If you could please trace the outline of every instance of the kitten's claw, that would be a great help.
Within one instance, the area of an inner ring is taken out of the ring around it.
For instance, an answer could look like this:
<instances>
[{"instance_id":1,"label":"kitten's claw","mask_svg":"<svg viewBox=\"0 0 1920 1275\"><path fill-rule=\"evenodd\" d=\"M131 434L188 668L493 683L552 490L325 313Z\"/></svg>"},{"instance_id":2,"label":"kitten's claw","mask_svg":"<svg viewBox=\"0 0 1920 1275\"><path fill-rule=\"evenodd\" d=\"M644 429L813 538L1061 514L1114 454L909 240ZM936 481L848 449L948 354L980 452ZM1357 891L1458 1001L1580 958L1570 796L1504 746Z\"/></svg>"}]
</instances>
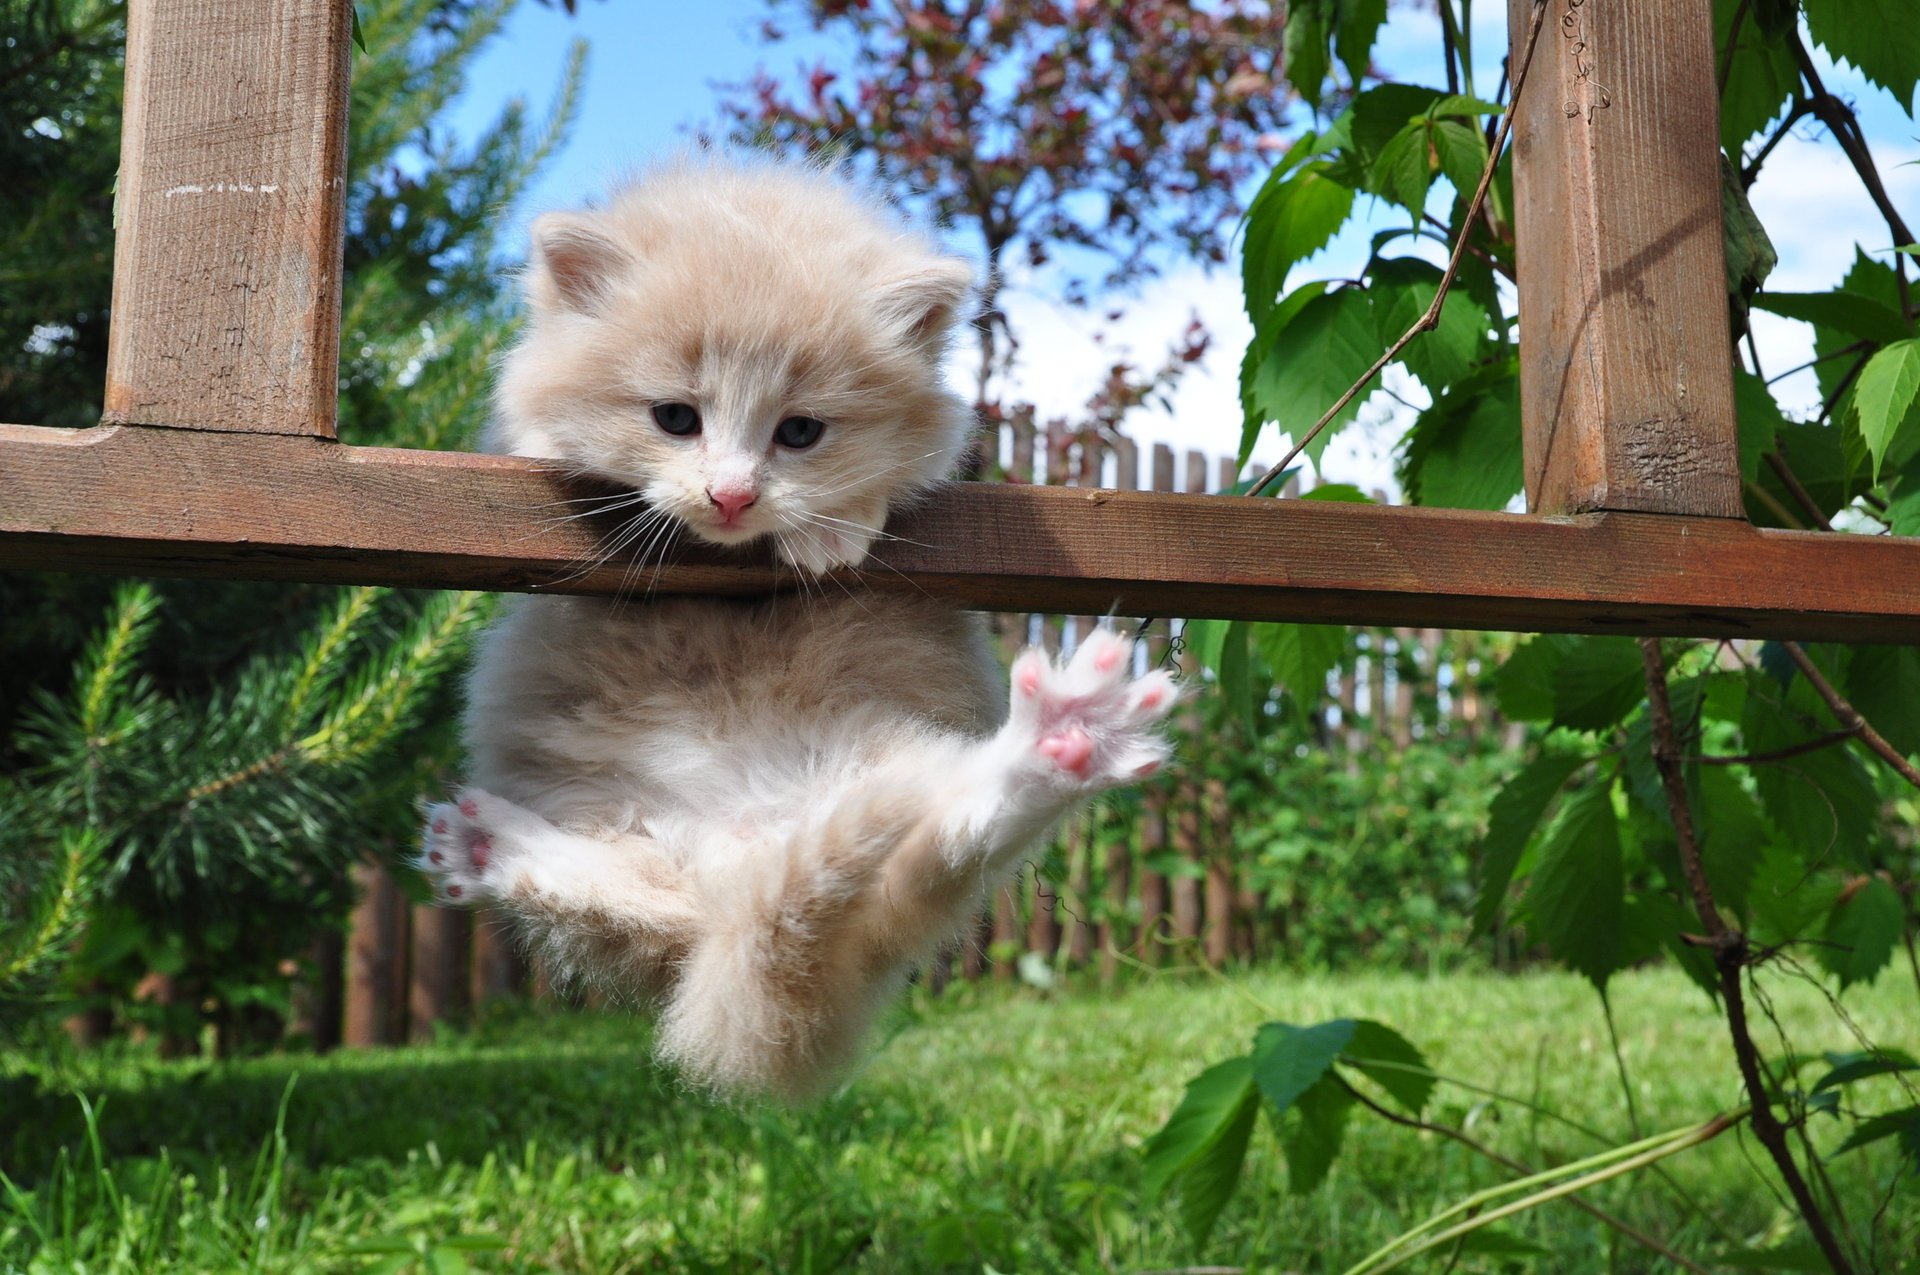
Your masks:
<instances>
[{"instance_id":1,"label":"kitten's claw","mask_svg":"<svg viewBox=\"0 0 1920 1275\"><path fill-rule=\"evenodd\" d=\"M480 789L467 789L452 802L428 807L421 854L414 863L433 885L438 900L459 905L474 905L503 895L509 887L525 836L546 823L537 816Z\"/></svg>"},{"instance_id":2,"label":"kitten's claw","mask_svg":"<svg viewBox=\"0 0 1920 1275\"><path fill-rule=\"evenodd\" d=\"M1008 729L1026 742L1027 755L1046 758L1046 774L1057 785L1092 792L1130 782L1156 772L1169 757L1170 747L1155 728L1177 702L1178 688L1166 673L1155 671L1135 680L1129 675L1130 653L1128 640L1103 627L1084 638L1070 663L1056 664L1035 648L1023 652L1012 669L1013 696Z\"/></svg>"}]
</instances>

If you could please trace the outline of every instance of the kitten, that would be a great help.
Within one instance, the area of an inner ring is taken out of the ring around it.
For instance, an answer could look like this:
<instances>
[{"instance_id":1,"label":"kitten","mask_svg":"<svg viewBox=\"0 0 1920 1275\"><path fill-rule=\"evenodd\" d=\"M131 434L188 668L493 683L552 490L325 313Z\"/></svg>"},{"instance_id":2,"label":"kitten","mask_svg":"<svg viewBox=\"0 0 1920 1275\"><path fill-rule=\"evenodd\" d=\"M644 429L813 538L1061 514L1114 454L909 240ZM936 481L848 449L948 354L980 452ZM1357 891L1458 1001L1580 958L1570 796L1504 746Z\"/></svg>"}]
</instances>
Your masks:
<instances>
[{"instance_id":1,"label":"kitten","mask_svg":"<svg viewBox=\"0 0 1920 1275\"><path fill-rule=\"evenodd\" d=\"M724 1093L817 1094L845 1073L874 1011L916 963L971 925L1027 847L1078 799L1155 771L1169 750L1154 728L1177 698L1165 673L1130 678L1127 642L1097 630L1063 666L1030 649L1013 666L1011 710L980 619L924 597L821 592L758 599L513 598L479 646L465 726L475 786L430 809L420 864L445 902L500 905L551 965L659 1007L658 1052L694 1080ZM489 450L553 459L631 488L647 507L615 535L645 556L681 533L724 546L764 539L804 577L860 563L887 516L948 473L965 440L969 411L941 379L942 354L972 292L972 267L940 253L891 211L821 168L703 155L657 168L597 210L538 218L526 280L532 318L500 374Z\"/></svg>"}]
</instances>

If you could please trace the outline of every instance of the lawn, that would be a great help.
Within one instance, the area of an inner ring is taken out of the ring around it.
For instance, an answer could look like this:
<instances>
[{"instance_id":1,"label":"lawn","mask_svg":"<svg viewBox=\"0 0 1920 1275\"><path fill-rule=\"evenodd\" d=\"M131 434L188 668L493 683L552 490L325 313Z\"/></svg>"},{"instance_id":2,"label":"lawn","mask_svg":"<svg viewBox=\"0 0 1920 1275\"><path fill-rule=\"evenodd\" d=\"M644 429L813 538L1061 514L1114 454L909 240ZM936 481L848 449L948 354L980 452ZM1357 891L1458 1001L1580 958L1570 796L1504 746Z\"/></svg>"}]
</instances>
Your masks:
<instances>
[{"instance_id":1,"label":"lawn","mask_svg":"<svg viewBox=\"0 0 1920 1275\"><path fill-rule=\"evenodd\" d=\"M0 1271L714 1271L1130 1271L1218 1265L1265 1271L1332 1271L1502 1173L1451 1142L1361 1116L1325 1188L1295 1198L1270 1132L1257 1129L1242 1188L1204 1248L1185 1238L1171 1204L1142 1197L1139 1150L1201 1066L1242 1050L1258 1022L1375 1016L1412 1037L1439 1070L1509 1097L1443 1085L1431 1116L1469 1127L1477 1138L1537 1167L1585 1156L1607 1145L1534 1110L1542 1107L1625 1142L1631 1130L1602 1017L1590 988L1566 975L1299 976L1270 970L1237 976L1169 975L1114 993L965 988L938 1001L917 997L895 1017L879 1055L839 1096L807 1112L723 1107L684 1092L644 1061L642 1028L627 1018L522 1008L425 1048L320 1058L286 1056L213 1065L119 1055L70 1064L62 1090L15 1070L0 1079L0 1162L13 1186L0 1205ZM1614 1000L1638 1118L1646 1133L1689 1124L1739 1103L1720 1020L1702 995L1673 973L1645 971L1616 980ZM1606 1183L1594 1201L1707 1264L1733 1240L1764 1244L1792 1238L1786 1213L1751 1167L1754 1144L1732 1133L1667 1162L1669 1175ZM1532 1259L1466 1254L1454 1270L1637 1271L1665 1266L1567 1204L1548 1204L1505 1230L1548 1251ZM1920 1051L1910 988L1889 979L1848 996L1852 1018L1880 1043ZM1801 1050L1854 1048L1814 987L1776 980L1772 1004ZM1890 1144L1836 1160L1833 1178L1863 1226L1894 1167ZM1879 1252L1885 1270L1920 1269L1920 1196L1910 1180L1886 1207L1905 1229ZM1892 1081L1859 1091L1867 1107L1894 1105Z\"/></svg>"}]
</instances>

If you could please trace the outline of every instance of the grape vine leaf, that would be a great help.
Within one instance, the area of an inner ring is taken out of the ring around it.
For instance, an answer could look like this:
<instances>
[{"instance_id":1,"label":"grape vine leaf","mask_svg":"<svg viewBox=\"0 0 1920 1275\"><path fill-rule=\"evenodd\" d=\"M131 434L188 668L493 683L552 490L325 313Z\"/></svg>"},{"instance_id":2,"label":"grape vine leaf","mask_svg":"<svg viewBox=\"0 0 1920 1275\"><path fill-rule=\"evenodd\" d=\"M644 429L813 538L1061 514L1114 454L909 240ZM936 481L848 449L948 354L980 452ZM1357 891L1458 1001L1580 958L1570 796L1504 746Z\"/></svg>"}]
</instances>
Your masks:
<instances>
[{"instance_id":1,"label":"grape vine leaf","mask_svg":"<svg viewBox=\"0 0 1920 1275\"><path fill-rule=\"evenodd\" d=\"M1864 646L1856 649L1845 674L1848 699L1867 716L1881 735L1905 756L1920 754L1920 648L1909 646Z\"/></svg>"},{"instance_id":2,"label":"grape vine leaf","mask_svg":"<svg viewBox=\"0 0 1920 1275\"><path fill-rule=\"evenodd\" d=\"M1387 0L1338 0L1334 40L1335 52L1347 69L1352 84L1358 86L1370 71L1372 51L1379 29L1387 17Z\"/></svg>"},{"instance_id":3,"label":"grape vine leaf","mask_svg":"<svg viewBox=\"0 0 1920 1275\"><path fill-rule=\"evenodd\" d=\"M1542 633L1519 645L1500 667L1494 676L1494 688L1500 711L1509 718L1520 721L1548 722L1554 715L1554 686L1563 660L1580 639L1570 635Z\"/></svg>"},{"instance_id":4,"label":"grape vine leaf","mask_svg":"<svg viewBox=\"0 0 1920 1275\"><path fill-rule=\"evenodd\" d=\"M1174 1187L1179 1191L1182 1220L1196 1244L1203 1243L1238 1183L1249 1139L1257 1118L1259 1097L1253 1078L1253 1057L1244 1054L1211 1067L1190 1081L1181 1101L1163 1127L1145 1144L1144 1182L1150 1194L1159 1195Z\"/></svg>"},{"instance_id":5,"label":"grape vine leaf","mask_svg":"<svg viewBox=\"0 0 1920 1275\"><path fill-rule=\"evenodd\" d=\"M1910 0L1812 0L1803 7L1809 33L1834 59L1848 61L1868 80L1891 93L1906 114L1913 115L1916 82L1920 82L1920 24L1914 21Z\"/></svg>"},{"instance_id":6,"label":"grape vine leaf","mask_svg":"<svg viewBox=\"0 0 1920 1275\"><path fill-rule=\"evenodd\" d=\"M1874 480L1878 481L1880 468L1900 432L1920 430L1920 340L1908 339L1885 345L1867 361L1856 382L1851 400L1857 426L1873 460Z\"/></svg>"},{"instance_id":7,"label":"grape vine leaf","mask_svg":"<svg viewBox=\"0 0 1920 1275\"><path fill-rule=\"evenodd\" d=\"M1549 805L1575 771L1586 765L1586 758L1548 754L1538 757L1506 783L1490 804L1488 829L1479 850L1473 930L1477 936L1490 932L1499 916L1514 871Z\"/></svg>"},{"instance_id":8,"label":"grape vine leaf","mask_svg":"<svg viewBox=\"0 0 1920 1275\"><path fill-rule=\"evenodd\" d=\"M1552 725L1593 732L1608 730L1620 722L1645 695L1645 668L1640 647L1634 639L1619 637L1589 637L1576 640L1561 662L1552 690L1553 708Z\"/></svg>"},{"instance_id":9,"label":"grape vine leaf","mask_svg":"<svg viewBox=\"0 0 1920 1275\"><path fill-rule=\"evenodd\" d=\"M1374 362L1380 351L1375 337L1370 305L1364 289L1349 288L1313 297L1278 331L1261 355L1243 395L1252 409L1247 422L1256 438L1261 427L1254 421L1271 422L1298 441ZM1305 450L1316 465L1333 435L1354 418L1369 394L1364 390L1336 414ZM1242 451L1252 451L1247 434L1243 432Z\"/></svg>"},{"instance_id":10,"label":"grape vine leaf","mask_svg":"<svg viewBox=\"0 0 1920 1275\"><path fill-rule=\"evenodd\" d=\"M1377 1021L1362 1019L1354 1021L1353 1034L1340 1059L1377 1083L1410 1114L1417 1116L1423 1111L1437 1083L1425 1058L1413 1044L1393 1029Z\"/></svg>"},{"instance_id":11,"label":"grape vine leaf","mask_svg":"<svg viewBox=\"0 0 1920 1275\"><path fill-rule=\"evenodd\" d=\"M1402 351L1399 361L1435 393L1466 377L1486 342L1491 321L1483 308L1462 290L1451 287L1434 329L1417 335ZM1368 274L1379 348L1384 349L1402 336L1424 315L1436 294L1442 274L1437 266L1411 258L1397 257L1376 260ZM1512 435L1502 441L1513 451L1518 468L1519 436L1516 416Z\"/></svg>"},{"instance_id":12,"label":"grape vine leaf","mask_svg":"<svg viewBox=\"0 0 1920 1275\"><path fill-rule=\"evenodd\" d=\"M1516 365L1508 361L1453 386L1416 419L1403 444L1399 473L1410 503L1453 508L1498 510L1506 507L1524 483Z\"/></svg>"},{"instance_id":13,"label":"grape vine leaf","mask_svg":"<svg viewBox=\"0 0 1920 1275\"><path fill-rule=\"evenodd\" d=\"M1625 884L1618 822L1612 803L1612 782L1594 784L1570 797L1543 838L1540 853L1524 899L1531 934L1559 960L1601 989L1621 966Z\"/></svg>"},{"instance_id":14,"label":"grape vine leaf","mask_svg":"<svg viewBox=\"0 0 1920 1275\"><path fill-rule=\"evenodd\" d=\"M1743 480L1750 482L1757 479L1764 454L1774 447L1776 436L1786 422L1777 402L1764 381L1740 367L1734 371L1734 394L1736 413L1740 470Z\"/></svg>"},{"instance_id":15,"label":"grape vine leaf","mask_svg":"<svg viewBox=\"0 0 1920 1275\"><path fill-rule=\"evenodd\" d=\"M1353 1099L1334 1077L1326 1076L1309 1088L1293 1103L1290 1115L1279 1120L1279 1138L1288 1166L1289 1191L1296 1195L1307 1194L1323 1182L1339 1152Z\"/></svg>"},{"instance_id":16,"label":"grape vine leaf","mask_svg":"<svg viewBox=\"0 0 1920 1275\"><path fill-rule=\"evenodd\" d=\"M1904 908L1896 890L1878 875L1862 878L1844 889L1829 918L1825 933L1826 943L1813 949L1821 964L1840 978L1842 990L1857 983L1870 983L1890 961L1904 931Z\"/></svg>"},{"instance_id":17,"label":"grape vine leaf","mask_svg":"<svg viewBox=\"0 0 1920 1275\"><path fill-rule=\"evenodd\" d=\"M1242 260L1243 294L1248 314L1258 333L1277 316L1273 315L1290 269L1328 244L1350 214L1356 192L1328 178L1326 162L1314 162L1282 178L1279 168L1265 182L1249 207Z\"/></svg>"}]
</instances>

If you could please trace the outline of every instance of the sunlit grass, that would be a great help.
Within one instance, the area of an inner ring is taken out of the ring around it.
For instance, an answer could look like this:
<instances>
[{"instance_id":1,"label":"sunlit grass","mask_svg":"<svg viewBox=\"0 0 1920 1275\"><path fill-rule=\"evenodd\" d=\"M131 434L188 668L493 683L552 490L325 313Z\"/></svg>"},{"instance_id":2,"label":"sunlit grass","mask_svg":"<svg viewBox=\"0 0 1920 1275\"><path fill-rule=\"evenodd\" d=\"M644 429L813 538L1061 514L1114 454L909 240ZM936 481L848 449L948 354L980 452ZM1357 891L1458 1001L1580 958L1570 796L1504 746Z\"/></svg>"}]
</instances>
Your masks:
<instances>
[{"instance_id":1,"label":"sunlit grass","mask_svg":"<svg viewBox=\"0 0 1920 1275\"><path fill-rule=\"evenodd\" d=\"M1598 1003L1587 986L1567 976L1303 976L1268 972L1224 978L1170 975L1110 995L1078 987L1055 997L986 986L908 1005L876 1058L842 1094L809 1112L725 1108L685 1093L645 1063L643 1030L625 1018L521 1010L424 1049L209 1065L124 1056L74 1062L66 1077L98 1106L96 1152L79 1098L18 1076L0 1085L0 1163L19 1192L0 1204L0 1270L834 1270L1136 1270L1216 1263L1265 1270L1336 1270L1443 1205L1498 1179L1498 1172L1454 1144L1359 1116L1326 1188L1293 1198L1269 1132L1257 1131L1243 1187L1204 1249L1182 1235L1172 1208L1140 1196L1139 1149L1200 1067L1243 1049L1258 1022L1366 1015L1392 1024L1421 1046L1438 1069L1512 1098L1443 1086L1432 1114L1537 1167L1585 1156L1606 1144L1530 1108L1546 1108L1620 1142L1632 1134ZM1703 995L1672 973L1639 973L1617 981L1614 1000L1642 1130L1671 1129L1740 1103L1721 1020ZM1731 1134L1669 1162L1671 1185L1645 1177L1607 1185L1595 1201L1702 1260L1727 1244L1789 1238L1788 1216L1748 1165L1756 1150ZM1582 1213L1554 1204L1507 1227L1551 1252L1540 1270L1653 1270L1658 1263ZM1855 1021L1879 1043L1920 1050L1912 988L1889 977L1847 999ZM1773 1008L1800 1050L1856 1048L1816 989L1775 979ZM1864 1229L1894 1164L1890 1145L1836 1161L1835 1181ZM1909 1188L1888 1210L1907 1227L1884 1267L1912 1261L1920 1198ZM1869 1110L1897 1104L1892 1081L1859 1095ZM1827 1121L1815 1138L1832 1147L1841 1127ZM284 1145L273 1134L284 1099Z\"/></svg>"}]
</instances>

